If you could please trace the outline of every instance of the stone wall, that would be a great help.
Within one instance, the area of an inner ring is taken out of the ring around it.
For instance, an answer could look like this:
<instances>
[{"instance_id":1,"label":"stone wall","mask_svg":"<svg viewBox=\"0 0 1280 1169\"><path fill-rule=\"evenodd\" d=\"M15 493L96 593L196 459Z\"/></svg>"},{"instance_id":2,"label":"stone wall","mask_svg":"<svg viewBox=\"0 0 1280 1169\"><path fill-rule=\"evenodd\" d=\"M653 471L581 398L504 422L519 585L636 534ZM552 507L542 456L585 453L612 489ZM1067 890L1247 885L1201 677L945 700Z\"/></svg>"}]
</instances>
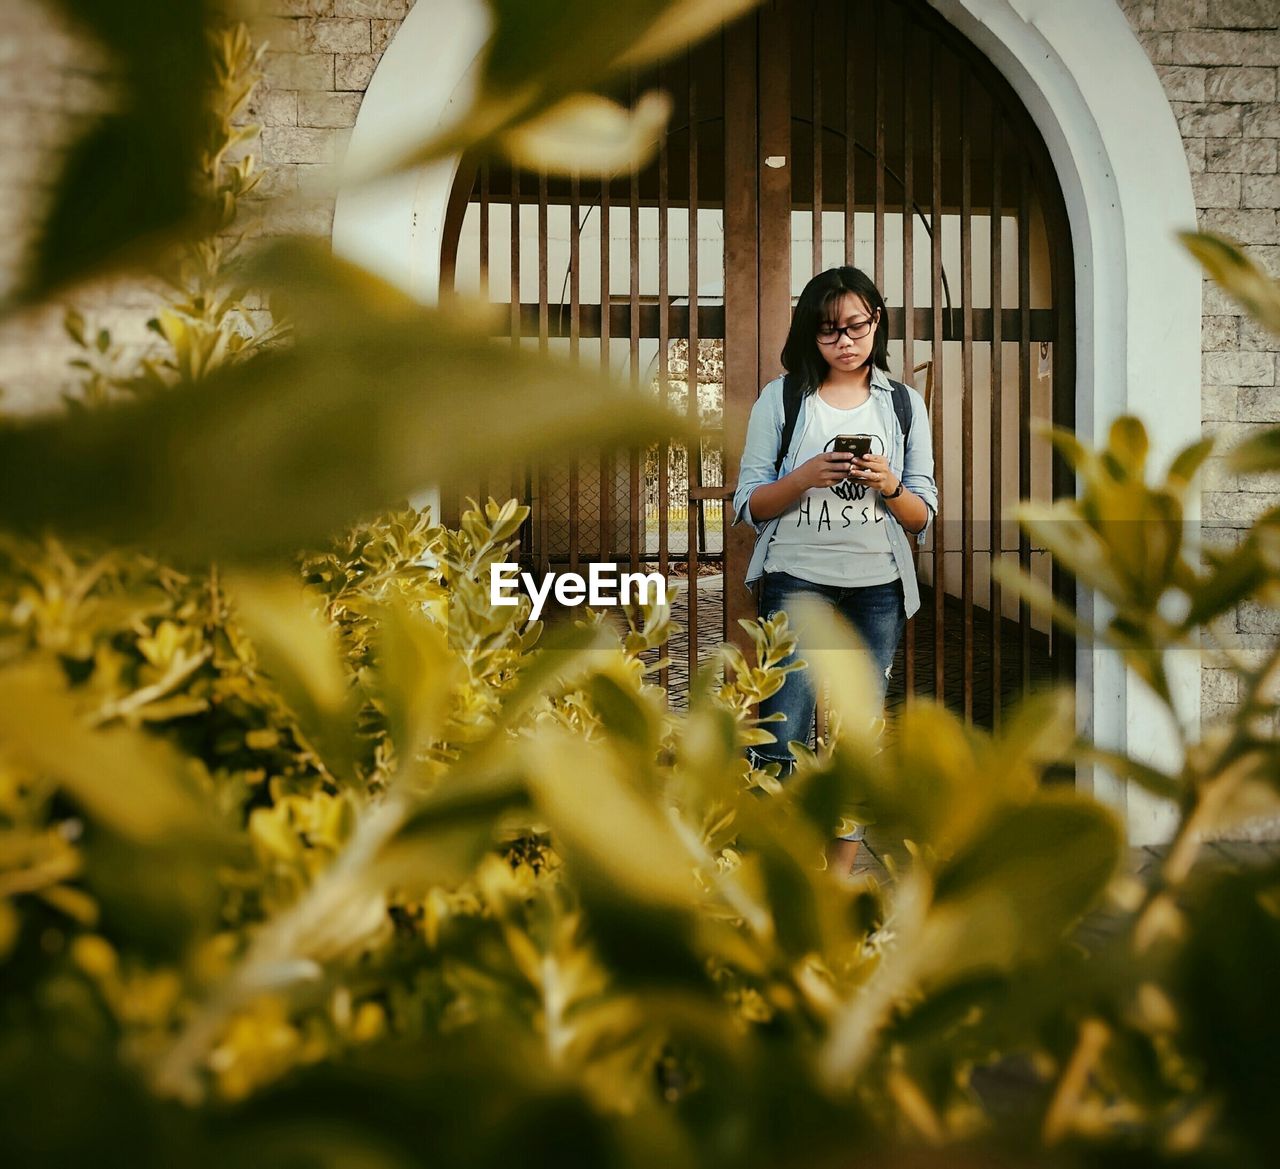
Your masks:
<instances>
[{"instance_id":1,"label":"stone wall","mask_svg":"<svg viewBox=\"0 0 1280 1169\"><path fill-rule=\"evenodd\" d=\"M1280 63L1280 0L1123 0L1121 5L1161 79L1183 135L1201 228L1236 238L1271 275L1280 277L1280 174L1277 167L1280 120L1277 68ZM1248 435L1280 422L1280 398L1276 394L1279 341L1245 317L1218 287L1205 281L1202 324L1202 417L1205 434L1216 434L1223 452ZM1221 456L1208 462L1204 479L1203 524L1207 540L1232 544L1262 510L1280 502L1279 484L1234 476ZM1249 603L1238 610L1233 624L1243 644L1259 653L1280 631L1276 614ZM1212 716L1238 700L1233 674L1212 669L1202 672L1204 714Z\"/></svg>"},{"instance_id":2,"label":"stone wall","mask_svg":"<svg viewBox=\"0 0 1280 1169\"><path fill-rule=\"evenodd\" d=\"M35 243L31 229L57 179L67 147L104 101L106 90L105 61L62 20L57 7L36 0L8 0L0 17L0 297L12 291L25 269ZM22 413L56 402L71 351L61 328L62 309L55 307L0 324L0 411ZM96 289L88 298L102 307L123 332L144 343L146 317L133 311L137 304L132 293L118 287Z\"/></svg>"},{"instance_id":3,"label":"stone wall","mask_svg":"<svg viewBox=\"0 0 1280 1169\"><path fill-rule=\"evenodd\" d=\"M247 211L267 214L259 230L268 233L294 232L327 237L333 218L335 164L341 158L362 98L382 53L414 0L262 0L254 33L268 45L265 80L255 93L249 116L263 126L261 141L254 147L266 173ZM56 7L33 0L9 0L0 19L0 286L0 296L17 283L30 250L30 228L59 171L65 147L89 113L103 102L105 71L95 52L60 18ZM0 412L22 414L55 407L68 380L67 361L76 354L62 330L62 303L0 324ZM144 281L112 280L76 290L76 302L95 327L107 327L120 348L120 367L129 369L153 339L145 327L156 306L158 290Z\"/></svg>"},{"instance_id":4,"label":"stone wall","mask_svg":"<svg viewBox=\"0 0 1280 1169\"><path fill-rule=\"evenodd\" d=\"M293 205L271 221L268 230L290 230L319 235L329 235L333 210L333 167L342 157L364 93L384 51L414 0L264 0L257 30L269 46L266 81L258 91L251 113L263 126L260 155L270 174L262 192L268 196L291 195Z\"/></svg>"}]
</instances>

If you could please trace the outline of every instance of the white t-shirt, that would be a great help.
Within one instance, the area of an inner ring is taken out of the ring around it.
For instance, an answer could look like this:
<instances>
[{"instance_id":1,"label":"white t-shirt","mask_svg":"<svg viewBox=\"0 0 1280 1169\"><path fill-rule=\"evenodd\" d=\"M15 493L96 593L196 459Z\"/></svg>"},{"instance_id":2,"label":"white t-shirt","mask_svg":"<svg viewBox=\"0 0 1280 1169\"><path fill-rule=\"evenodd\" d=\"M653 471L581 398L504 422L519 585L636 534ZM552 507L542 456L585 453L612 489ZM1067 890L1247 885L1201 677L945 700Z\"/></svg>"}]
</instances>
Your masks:
<instances>
[{"instance_id":1,"label":"white t-shirt","mask_svg":"<svg viewBox=\"0 0 1280 1169\"><path fill-rule=\"evenodd\" d=\"M817 583L844 586L865 586L888 583L900 577L888 535L889 516L880 495L874 488L851 479L826 487L811 488L781 516L765 555L764 572L780 571ZM885 455L890 437L879 424L870 399L853 409L834 408L813 392L805 430L795 441L796 456L792 465L797 466L821 452L832 450L837 434L871 435L873 454Z\"/></svg>"}]
</instances>

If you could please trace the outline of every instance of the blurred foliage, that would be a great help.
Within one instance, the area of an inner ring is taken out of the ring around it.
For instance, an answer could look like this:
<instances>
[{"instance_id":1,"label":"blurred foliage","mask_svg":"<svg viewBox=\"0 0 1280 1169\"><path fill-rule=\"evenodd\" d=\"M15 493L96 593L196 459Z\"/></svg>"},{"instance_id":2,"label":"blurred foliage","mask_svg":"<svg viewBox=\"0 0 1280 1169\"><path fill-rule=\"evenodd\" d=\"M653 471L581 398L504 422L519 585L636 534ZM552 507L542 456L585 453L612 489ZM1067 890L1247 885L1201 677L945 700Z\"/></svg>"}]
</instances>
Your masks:
<instances>
[{"instance_id":1,"label":"blurred foliage","mask_svg":"<svg viewBox=\"0 0 1280 1169\"><path fill-rule=\"evenodd\" d=\"M164 240L178 230L206 230L214 221L193 180L207 136L208 97L215 84L214 63L206 40L212 14L204 0L124 0L106 6L97 0L56 0L67 17L109 55L107 108L69 151L44 220L36 227L38 245L34 262L12 301L29 303L86 274L156 256Z\"/></svg>"},{"instance_id":2,"label":"blurred foliage","mask_svg":"<svg viewBox=\"0 0 1280 1169\"><path fill-rule=\"evenodd\" d=\"M244 115L260 78L264 46L254 45L244 24L210 29L206 35L214 82L208 96L203 139L195 173L197 195L208 209L210 231L184 240L176 256L164 264L161 271L167 296L160 312L147 323L157 340L141 357L113 339L109 327L92 327L76 307L68 308L64 318L65 331L82 352L69 362L78 383L65 393L69 403L97 407L128 394L141 395L202 379L277 341L285 331L283 325L264 325L253 314L266 318L270 309L255 306L254 292L246 282L242 252L247 233L257 225L246 217L241 200L255 190L263 176L250 149L261 129Z\"/></svg>"},{"instance_id":3,"label":"blurred foliage","mask_svg":"<svg viewBox=\"0 0 1280 1169\"><path fill-rule=\"evenodd\" d=\"M404 1043L416 1043L417 1083L504 1101L500 1129L566 1112L573 1156L640 1164L660 1155L696 1164L717 1152L762 1165L800 1150L837 1150L852 1119L884 1141L978 1112L964 1071L912 1007L1066 958L1063 936L1110 879L1120 840L1111 816L1080 798L1039 795L1035 777L1065 732L1061 704L1027 716L1036 726L998 745L929 706L914 710L894 750L863 756L854 733L814 760L802 785L767 796L768 776L748 770L742 747L764 736L751 716L753 698L781 681L777 664L794 646L783 618L753 625L754 663L725 647L738 672L707 669L685 714L665 710L652 653L669 636L663 609L618 630L596 614L544 633L528 610L488 604L487 565L508 556L525 508L489 502L451 532L412 510L386 515L300 561L298 578L181 573L138 553L80 551L56 539L5 542L0 646L5 762L6 1021L88 1076L115 1051L149 1132L168 1132L166 1098L219 1101L207 1123L285 1140L297 1077L363 1074L395 1066ZM894 817L886 793L910 766L918 854L891 903L871 883L844 885L820 870L825 833L844 804L861 801ZM1007 781L972 808L974 771L953 753L962 744ZM340 1112L323 1107L359 1141L413 1141ZM13 1120L11 1147L40 1149L39 1112ZM456 1150L457 1163L490 1164L509 1144ZM181 1113L184 1139L218 1144ZM857 652L842 629L830 629L847 659ZM1077 863L1064 870L1055 844L1071 848Z\"/></svg>"},{"instance_id":4,"label":"blurred foliage","mask_svg":"<svg viewBox=\"0 0 1280 1169\"><path fill-rule=\"evenodd\" d=\"M623 6L607 7L589 0L531 3L520 0L490 0L492 31L481 57L479 89L465 117L395 157L381 160L383 166L396 171L468 150L499 151L522 164L566 173L607 174L646 164L655 152L673 106L668 94L656 90L641 95L630 112L602 92L629 72L675 54L756 6L761 0L635 0Z\"/></svg>"},{"instance_id":5,"label":"blurred foliage","mask_svg":"<svg viewBox=\"0 0 1280 1169\"><path fill-rule=\"evenodd\" d=\"M1074 633L1103 638L1167 708L1177 771L1076 741L1072 695L1038 694L994 737L918 702L883 741L865 718L871 686L850 631L815 612L812 666L827 679L839 730L785 784L746 763L745 746L770 740L754 704L781 685L795 641L785 618L745 623L751 653L725 645L691 682L687 710L669 710L655 681L670 623L665 608L583 616L543 629L529 607L489 604L488 566L511 557L527 510L513 501L474 501L454 531L393 500L489 459L680 436L643 395L545 357L493 346L469 317L426 310L313 246L283 241L242 257L236 204L256 175L239 118L259 57L242 32L208 32L197 7L136 4L111 15L72 4L118 57L126 101L74 154L67 184L100 167L111 198L100 218L60 186L51 217L83 213L82 254L47 245L30 294L125 255L197 206L212 207L214 234L181 240L158 352L138 368L83 367L85 408L0 431L0 1142L8 1165L679 1166L1272 1166L1278 1157L1266 1100L1276 1056L1266 977L1280 947L1280 869L1194 880L1200 835L1276 802L1274 650L1246 655L1218 627L1240 601L1273 605L1278 577L1270 513L1232 550L1199 547L1190 485L1207 443L1153 473L1140 421L1120 418L1101 451L1055 436L1079 474L1080 495L1022 520L1104 604L1099 627ZM658 0L624 9L499 3L477 103L449 135L520 156L586 87L675 48L741 6ZM1108 770L1178 803L1181 826L1151 878L1124 875L1120 825L1093 800L1042 781L1063 760ZM1170 657L1209 647L1240 677L1241 715L1196 737L1177 703ZM833 824L851 817L902 843L888 883L837 879L821 861ZM110 145L153 130L138 104L172 100L144 147L183 180L135 219L120 214L135 155ZM1218 240L1198 247L1258 316L1274 296L1245 256ZM205 56L183 77L140 57L190 19ZM1271 435L1242 449L1241 466L1277 469ZM69 328L106 359L114 342L70 315ZM197 109L213 129L172 141ZM113 22L153 15L134 43Z\"/></svg>"}]
</instances>

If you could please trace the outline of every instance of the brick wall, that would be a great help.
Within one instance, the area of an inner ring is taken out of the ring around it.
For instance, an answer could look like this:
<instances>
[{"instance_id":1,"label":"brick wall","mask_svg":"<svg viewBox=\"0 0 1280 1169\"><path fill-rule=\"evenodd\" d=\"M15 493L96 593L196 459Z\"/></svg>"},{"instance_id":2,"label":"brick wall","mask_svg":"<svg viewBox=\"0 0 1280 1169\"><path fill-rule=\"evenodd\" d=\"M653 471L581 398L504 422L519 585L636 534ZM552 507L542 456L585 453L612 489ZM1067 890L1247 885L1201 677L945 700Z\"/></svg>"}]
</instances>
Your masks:
<instances>
[{"instance_id":1,"label":"brick wall","mask_svg":"<svg viewBox=\"0 0 1280 1169\"><path fill-rule=\"evenodd\" d=\"M332 191L333 164L342 158L361 100L385 48L412 6L413 0L264 0L258 33L269 45L267 77L257 94L251 114L264 126L259 154L271 174L262 192L267 195L291 195L293 205L273 218L267 230L288 230L327 236L331 227L334 201Z\"/></svg>"},{"instance_id":2,"label":"brick wall","mask_svg":"<svg viewBox=\"0 0 1280 1169\"><path fill-rule=\"evenodd\" d=\"M382 53L414 0L263 0L254 32L268 43L265 79L254 96L249 116L263 126L261 141L254 148L265 170L255 211L266 214L260 230L327 236L332 224L334 163L341 159L362 98ZM28 255L30 227L59 172L64 149L89 112L102 104L104 69L88 45L57 17L57 9L38 0L9 0L0 19L0 228L0 296L16 284ZM62 331L63 305L57 304L0 324L0 413L24 414L56 406L69 381L66 362L76 354ZM112 280L78 290L76 300L95 326L107 326L121 347L120 366L129 368L152 341L145 322L154 312L159 291L147 282Z\"/></svg>"},{"instance_id":3,"label":"brick wall","mask_svg":"<svg viewBox=\"0 0 1280 1169\"><path fill-rule=\"evenodd\" d=\"M1277 68L1280 63L1280 0L1120 0L1123 10L1161 78L1184 139L1201 228L1232 236L1272 275L1280 278L1280 174L1278 170L1280 115ZM1243 316L1219 288L1205 281L1202 324L1202 417L1205 434L1217 434L1223 452L1246 436L1280 421L1280 399L1277 395L1277 357L1280 341ZM1214 458L1206 467L1202 515L1206 539L1231 544L1261 511L1280 502L1280 483L1232 475L1223 458ZM1259 654L1280 630L1276 615L1249 603L1228 620L1250 651ZM1202 674L1202 706L1209 717L1237 701L1234 676L1224 671L1208 669Z\"/></svg>"},{"instance_id":4,"label":"brick wall","mask_svg":"<svg viewBox=\"0 0 1280 1169\"><path fill-rule=\"evenodd\" d=\"M33 0L8 0L0 17L0 297L12 290L28 263L34 242L31 229L56 181L67 148L103 103L107 90L106 61L75 35L56 7ZM69 352L61 326L62 309L55 307L0 324L0 411L25 412L56 401ZM146 319L130 312L131 294L117 287L96 289L88 298L110 306L110 314L141 341Z\"/></svg>"}]
</instances>

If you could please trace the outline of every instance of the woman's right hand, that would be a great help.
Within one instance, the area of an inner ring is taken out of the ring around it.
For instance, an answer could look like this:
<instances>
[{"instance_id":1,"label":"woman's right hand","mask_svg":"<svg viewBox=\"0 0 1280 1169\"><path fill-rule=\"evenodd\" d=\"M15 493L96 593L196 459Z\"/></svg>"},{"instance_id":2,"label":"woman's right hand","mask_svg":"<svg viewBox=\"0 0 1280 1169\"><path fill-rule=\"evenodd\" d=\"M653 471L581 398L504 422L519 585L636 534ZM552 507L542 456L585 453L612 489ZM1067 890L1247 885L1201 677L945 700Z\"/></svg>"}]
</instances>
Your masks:
<instances>
[{"instance_id":1,"label":"woman's right hand","mask_svg":"<svg viewBox=\"0 0 1280 1169\"><path fill-rule=\"evenodd\" d=\"M803 489L829 487L848 478L853 466L854 457L851 453L828 451L817 454L794 469L790 474Z\"/></svg>"}]
</instances>

